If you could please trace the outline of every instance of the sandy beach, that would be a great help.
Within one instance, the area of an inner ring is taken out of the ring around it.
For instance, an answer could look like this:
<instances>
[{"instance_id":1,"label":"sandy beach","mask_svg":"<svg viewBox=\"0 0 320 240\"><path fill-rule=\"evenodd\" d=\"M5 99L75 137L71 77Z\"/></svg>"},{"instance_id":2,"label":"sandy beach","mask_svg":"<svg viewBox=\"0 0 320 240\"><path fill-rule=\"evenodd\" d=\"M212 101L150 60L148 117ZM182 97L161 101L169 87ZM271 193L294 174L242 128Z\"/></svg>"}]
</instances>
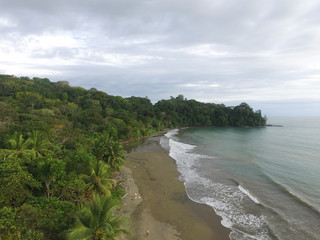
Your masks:
<instances>
[{"instance_id":1,"label":"sandy beach","mask_svg":"<svg viewBox=\"0 0 320 240\"><path fill-rule=\"evenodd\" d=\"M126 166L123 171L126 178L125 184L126 192L123 210L124 214L130 219L126 227L133 233L129 236L122 236L121 240L127 239L134 240L146 239L161 240L193 240L197 239L206 240L228 240L230 231L221 225L221 218L214 213L213 209L205 205L199 204L190 200L186 194L183 183L178 178L179 174L176 169L175 162L159 144L159 136L147 139L140 145L127 154L126 161ZM149 231L149 236L146 232Z\"/></svg>"}]
</instances>

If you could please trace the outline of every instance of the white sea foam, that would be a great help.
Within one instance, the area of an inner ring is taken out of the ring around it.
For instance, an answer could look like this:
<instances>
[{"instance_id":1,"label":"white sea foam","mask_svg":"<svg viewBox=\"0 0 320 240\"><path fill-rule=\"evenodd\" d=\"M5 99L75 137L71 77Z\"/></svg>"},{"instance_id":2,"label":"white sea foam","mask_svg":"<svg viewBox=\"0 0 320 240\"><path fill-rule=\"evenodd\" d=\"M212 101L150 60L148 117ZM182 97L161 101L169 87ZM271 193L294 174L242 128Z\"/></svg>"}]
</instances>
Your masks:
<instances>
[{"instance_id":1,"label":"white sea foam","mask_svg":"<svg viewBox=\"0 0 320 240\"><path fill-rule=\"evenodd\" d=\"M172 129L174 130L170 130L160 138L160 145L165 149L168 151L170 151L169 141L174 135L178 134L179 130L180 129Z\"/></svg>"},{"instance_id":2,"label":"white sea foam","mask_svg":"<svg viewBox=\"0 0 320 240\"><path fill-rule=\"evenodd\" d=\"M163 135L166 136L168 138L170 138L175 135L179 133L179 129L172 129L174 130L170 130L165 134Z\"/></svg>"},{"instance_id":3,"label":"white sea foam","mask_svg":"<svg viewBox=\"0 0 320 240\"><path fill-rule=\"evenodd\" d=\"M177 134L177 131L173 131L165 135L167 142L169 146L169 154L176 162L178 170L181 174L181 179L184 183L188 195L190 199L196 202L206 204L212 207L218 215L222 217L221 224L226 227L232 229L231 240L258 239L269 240L268 231L264 225L264 220L262 216L254 216L256 215L246 213L243 208L243 202L246 197L247 196L256 203L260 202L241 186L237 187L214 182L208 178L204 177L199 174L202 159L213 158L211 157L194 153L197 146L179 142L175 137L175 141L171 137ZM238 229L246 229L252 233L249 238L247 234Z\"/></svg>"},{"instance_id":4,"label":"white sea foam","mask_svg":"<svg viewBox=\"0 0 320 240\"><path fill-rule=\"evenodd\" d=\"M195 146L178 142L174 141L173 139L169 139L170 152L169 153L170 157L171 157L176 160L176 162L178 170L181 174L181 180L186 181L192 181L192 177L193 178L197 176L194 171L194 168L197 163L198 157L196 154L189 153L189 151L196 147Z\"/></svg>"},{"instance_id":5,"label":"white sea foam","mask_svg":"<svg viewBox=\"0 0 320 240\"><path fill-rule=\"evenodd\" d=\"M173 151L178 151L180 153L188 153L188 151L193 149L197 146L192 145L179 142L172 140L174 139L169 139L169 143L171 148L169 149Z\"/></svg>"},{"instance_id":6,"label":"white sea foam","mask_svg":"<svg viewBox=\"0 0 320 240\"><path fill-rule=\"evenodd\" d=\"M260 203L256 197L255 197L247 190L240 185L238 185L238 189L249 197L251 200L257 204L261 204Z\"/></svg>"}]
</instances>

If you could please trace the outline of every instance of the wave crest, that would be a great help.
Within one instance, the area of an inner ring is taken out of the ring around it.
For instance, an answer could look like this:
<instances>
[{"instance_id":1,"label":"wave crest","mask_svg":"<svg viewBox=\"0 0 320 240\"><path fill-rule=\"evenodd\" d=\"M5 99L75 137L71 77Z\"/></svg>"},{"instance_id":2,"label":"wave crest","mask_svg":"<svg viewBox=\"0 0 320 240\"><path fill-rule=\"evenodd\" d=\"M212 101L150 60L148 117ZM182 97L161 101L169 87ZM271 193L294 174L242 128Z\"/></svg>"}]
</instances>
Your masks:
<instances>
[{"instance_id":1,"label":"wave crest","mask_svg":"<svg viewBox=\"0 0 320 240\"><path fill-rule=\"evenodd\" d=\"M252 195L249 191L240 185L238 185L238 189L245 194L254 202L257 204L261 204L260 203L257 198Z\"/></svg>"}]
</instances>

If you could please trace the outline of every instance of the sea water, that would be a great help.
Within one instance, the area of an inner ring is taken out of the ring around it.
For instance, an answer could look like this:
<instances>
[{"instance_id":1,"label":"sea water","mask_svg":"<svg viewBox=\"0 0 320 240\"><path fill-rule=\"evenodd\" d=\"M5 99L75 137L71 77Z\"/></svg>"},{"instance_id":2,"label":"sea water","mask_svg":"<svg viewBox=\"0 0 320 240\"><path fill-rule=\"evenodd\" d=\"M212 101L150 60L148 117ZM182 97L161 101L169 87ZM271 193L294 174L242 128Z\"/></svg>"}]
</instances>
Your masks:
<instances>
[{"instance_id":1,"label":"sea water","mask_svg":"<svg viewBox=\"0 0 320 240\"><path fill-rule=\"evenodd\" d=\"M230 127L192 128L169 131L160 141L162 146L169 151L170 156L175 159L181 180L185 185L187 194L191 200L211 206L222 219L222 224L231 229L230 239L234 240L267 239L291 240L320 239L320 117L274 117L267 120L268 124L279 125L283 126L255 127Z\"/></svg>"}]
</instances>

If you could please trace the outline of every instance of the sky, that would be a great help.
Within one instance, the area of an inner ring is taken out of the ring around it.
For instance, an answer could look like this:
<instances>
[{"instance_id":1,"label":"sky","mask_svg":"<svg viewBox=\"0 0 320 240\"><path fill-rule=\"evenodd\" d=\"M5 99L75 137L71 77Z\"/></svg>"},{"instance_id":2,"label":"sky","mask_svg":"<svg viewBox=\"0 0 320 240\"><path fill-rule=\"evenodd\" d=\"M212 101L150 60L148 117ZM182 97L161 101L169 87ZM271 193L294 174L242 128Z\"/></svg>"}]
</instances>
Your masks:
<instances>
[{"instance_id":1,"label":"sky","mask_svg":"<svg viewBox=\"0 0 320 240\"><path fill-rule=\"evenodd\" d=\"M0 73L18 76L45 77L53 81L68 81L71 86L79 86L89 89L93 87L111 95L148 97L153 103L181 94L188 99L195 99L202 102L222 103L231 106L246 102L256 110L260 108L265 115L320 115L320 0L141 0L0 0Z\"/></svg>"}]
</instances>

